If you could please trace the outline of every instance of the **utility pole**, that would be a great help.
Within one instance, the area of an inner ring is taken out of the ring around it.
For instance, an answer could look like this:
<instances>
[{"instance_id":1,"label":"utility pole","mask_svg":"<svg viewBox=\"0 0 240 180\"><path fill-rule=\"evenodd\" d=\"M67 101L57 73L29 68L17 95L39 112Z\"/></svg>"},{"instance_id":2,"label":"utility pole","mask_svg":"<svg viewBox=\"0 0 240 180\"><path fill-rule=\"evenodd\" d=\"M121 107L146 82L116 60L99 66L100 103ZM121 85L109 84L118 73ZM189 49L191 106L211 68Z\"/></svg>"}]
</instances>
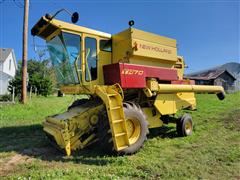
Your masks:
<instances>
[{"instance_id":1,"label":"utility pole","mask_svg":"<svg viewBox=\"0 0 240 180\"><path fill-rule=\"evenodd\" d=\"M22 91L21 100L24 105L27 101L27 63L28 41L28 23L29 5L29 0L24 0L24 10L23 27L23 40L22 59Z\"/></svg>"}]
</instances>

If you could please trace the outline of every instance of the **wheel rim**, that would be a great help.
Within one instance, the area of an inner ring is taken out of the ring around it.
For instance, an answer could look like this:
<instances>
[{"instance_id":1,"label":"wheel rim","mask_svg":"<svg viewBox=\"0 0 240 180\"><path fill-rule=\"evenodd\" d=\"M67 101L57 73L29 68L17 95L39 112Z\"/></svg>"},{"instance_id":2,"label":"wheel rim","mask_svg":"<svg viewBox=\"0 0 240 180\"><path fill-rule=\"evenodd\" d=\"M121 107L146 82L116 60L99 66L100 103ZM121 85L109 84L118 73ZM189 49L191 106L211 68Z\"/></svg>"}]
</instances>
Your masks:
<instances>
[{"instance_id":1,"label":"wheel rim","mask_svg":"<svg viewBox=\"0 0 240 180\"><path fill-rule=\"evenodd\" d=\"M185 124L185 131L187 135L188 135L192 133L192 123L189 121L188 120Z\"/></svg>"},{"instance_id":2,"label":"wheel rim","mask_svg":"<svg viewBox=\"0 0 240 180\"><path fill-rule=\"evenodd\" d=\"M141 126L139 122L136 118L128 118L126 121L127 132L130 144L134 144L139 138L141 133Z\"/></svg>"}]
</instances>

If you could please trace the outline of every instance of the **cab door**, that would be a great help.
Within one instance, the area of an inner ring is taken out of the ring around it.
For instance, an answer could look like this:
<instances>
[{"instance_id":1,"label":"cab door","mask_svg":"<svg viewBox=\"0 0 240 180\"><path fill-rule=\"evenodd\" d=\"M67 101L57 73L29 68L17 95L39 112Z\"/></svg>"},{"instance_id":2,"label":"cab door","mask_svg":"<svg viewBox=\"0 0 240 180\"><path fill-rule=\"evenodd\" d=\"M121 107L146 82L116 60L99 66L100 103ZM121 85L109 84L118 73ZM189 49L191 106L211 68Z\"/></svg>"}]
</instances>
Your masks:
<instances>
[{"instance_id":1,"label":"cab door","mask_svg":"<svg viewBox=\"0 0 240 180\"><path fill-rule=\"evenodd\" d=\"M82 66L83 72L83 79L84 85L91 85L98 84L98 44L98 37L90 35L84 34L83 37L83 68Z\"/></svg>"}]
</instances>

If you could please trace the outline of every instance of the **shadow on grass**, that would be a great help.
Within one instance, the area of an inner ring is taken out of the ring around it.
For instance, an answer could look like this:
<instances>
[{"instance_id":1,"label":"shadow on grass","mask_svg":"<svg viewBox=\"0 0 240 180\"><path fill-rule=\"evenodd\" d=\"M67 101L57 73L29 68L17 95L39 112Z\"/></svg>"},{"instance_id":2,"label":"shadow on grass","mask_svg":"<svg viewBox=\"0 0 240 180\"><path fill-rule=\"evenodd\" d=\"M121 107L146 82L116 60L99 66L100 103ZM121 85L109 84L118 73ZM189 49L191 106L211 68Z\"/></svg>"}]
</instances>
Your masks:
<instances>
[{"instance_id":1,"label":"shadow on grass","mask_svg":"<svg viewBox=\"0 0 240 180\"><path fill-rule=\"evenodd\" d=\"M162 126L162 127L150 129L149 131L150 131L148 138L151 138L149 139L156 137L156 136L160 136L162 138L177 138L178 136L176 130L176 128L171 126Z\"/></svg>"},{"instance_id":2,"label":"shadow on grass","mask_svg":"<svg viewBox=\"0 0 240 180\"><path fill-rule=\"evenodd\" d=\"M71 162L79 164L98 165L104 165L114 163L114 156L107 155L99 149L98 142L82 150L76 151L71 157L67 157L62 153L50 145L48 140L43 132L41 125L30 125L28 126L18 126L6 127L0 128L0 153L6 152L10 152L14 151L20 154L50 162L53 161L67 162ZM172 138L176 137L176 132L170 127L164 127L156 129L152 129L149 138L152 138L160 135L164 138L169 137L167 138Z\"/></svg>"},{"instance_id":3,"label":"shadow on grass","mask_svg":"<svg viewBox=\"0 0 240 180\"><path fill-rule=\"evenodd\" d=\"M0 128L0 153L6 152L10 152L14 151L22 155L25 155L39 159L47 161L60 161L64 162L69 161L77 163L103 165L109 163L105 158L98 158L105 155L94 145L84 150L82 150L74 154L73 156L69 157L63 156L65 155L51 146L48 140L43 132L41 125L30 125L28 126L6 127Z\"/></svg>"}]
</instances>

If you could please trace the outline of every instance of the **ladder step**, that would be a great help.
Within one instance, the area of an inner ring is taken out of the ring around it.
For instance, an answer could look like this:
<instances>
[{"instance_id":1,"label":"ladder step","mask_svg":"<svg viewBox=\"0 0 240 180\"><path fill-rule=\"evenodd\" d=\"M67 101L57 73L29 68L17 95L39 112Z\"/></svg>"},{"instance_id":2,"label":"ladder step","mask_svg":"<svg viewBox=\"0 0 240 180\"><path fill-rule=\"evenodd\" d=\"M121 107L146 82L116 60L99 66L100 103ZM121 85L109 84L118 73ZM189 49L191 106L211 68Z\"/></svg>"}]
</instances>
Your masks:
<instances>
[{"instance_id":1,"label":"ladder step","mask_svg":"<svg viewBox=\"0 0 240 180\"><path fill-rule=\"evenodd\" d=\"M117 137L118 137L126 135L126 133L124 132L122 133L118 133L114 136Z\"/></svg>"},{"instance_id":2,"label":"ladder step","mask_svg":"<svg viewBox=\"0 0 240 180\"><path fill-rule=\"evenodd\" d=\"M117 94L107 94L108 97L115 96L117 96Z\"/></svg>"},{"instance_id":3,"label":"ladder step","mask_svg":"<svg viewBox=\"0 0 240 180\"><path fill-rule=\"evenodd\" d=\"M115 107L110 107L110 110L114 110L122 108L120 107L122 106L117 106Z\"/></svg>"},{"instance_id":4,"label":"ladder step","mask_svg":"<svg viewBox=\"0 0 240 180\"><path fill-rule=\"evenodd\" d=\"M115 123L119 123L125 121L122 119L116 119L118 120L114 120L111 122Z\"/></svg>"}]
</instances>

